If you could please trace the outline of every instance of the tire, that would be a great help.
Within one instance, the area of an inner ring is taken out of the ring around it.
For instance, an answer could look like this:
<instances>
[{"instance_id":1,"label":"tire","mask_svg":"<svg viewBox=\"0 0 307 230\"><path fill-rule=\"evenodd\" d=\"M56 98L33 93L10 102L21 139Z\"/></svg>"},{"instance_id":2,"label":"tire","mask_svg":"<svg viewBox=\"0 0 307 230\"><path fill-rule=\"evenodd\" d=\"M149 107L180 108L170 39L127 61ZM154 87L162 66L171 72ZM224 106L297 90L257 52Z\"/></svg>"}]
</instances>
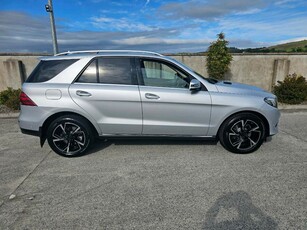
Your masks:
<instances>
[{"instance_id":1,"label":"tire","mask_svg":"<svg viewBox=\"0 0 307 230\"><path fill-rule=\"evenodd\" d=\"M265 134L266 132L264 122L257 115L250 113L240 113L230 117L226 120L224 122L221 127L218 135L220 142L225 149L231 152L235 153L244 154L253 152L257 150L262 144L265 138Z\"/></svg>"},{"instance_id":2,"label":"tire","mask_svg":"<svg viewBox=\"0 0 307 230\"><path fill-rule=\"evenodd\" d=\"M76 115L65 115L67 116L62 116L54 120L49 126L47 132L47 138L49 145L53 151L62 156L67 157L74 157L82 155L86 152L94 140L92 131L88 121L81 117Z\"/></svg>"}]
</instances>

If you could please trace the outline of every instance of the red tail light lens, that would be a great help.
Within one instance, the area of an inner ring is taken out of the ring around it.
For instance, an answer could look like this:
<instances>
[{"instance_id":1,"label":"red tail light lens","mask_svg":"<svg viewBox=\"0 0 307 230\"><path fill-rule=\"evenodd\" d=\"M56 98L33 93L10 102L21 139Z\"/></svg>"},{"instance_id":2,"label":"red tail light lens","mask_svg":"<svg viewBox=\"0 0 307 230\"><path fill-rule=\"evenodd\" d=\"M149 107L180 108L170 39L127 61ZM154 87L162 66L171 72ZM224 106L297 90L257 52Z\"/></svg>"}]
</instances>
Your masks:
<instances>
[{"instance_id":1,"label":"red tail light lens","mask_svg":"<svg viewBox=\"0 0 307 230\"><path fill-rule=\"evenodd\" d=\"M38 106L23 92L21 92L20 97L20 101L21 105L32 106Z\"/></svg>"}]
</instances>

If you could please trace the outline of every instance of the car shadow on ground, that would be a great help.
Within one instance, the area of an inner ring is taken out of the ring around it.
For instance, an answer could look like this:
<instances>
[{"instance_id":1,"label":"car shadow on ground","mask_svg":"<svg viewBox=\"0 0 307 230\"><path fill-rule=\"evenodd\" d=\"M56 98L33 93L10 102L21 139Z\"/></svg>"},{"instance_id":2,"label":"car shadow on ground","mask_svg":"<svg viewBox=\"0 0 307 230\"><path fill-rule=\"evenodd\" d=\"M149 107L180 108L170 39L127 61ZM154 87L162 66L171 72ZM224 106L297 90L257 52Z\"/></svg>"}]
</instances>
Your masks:
<instances>
[{"instance_id":1,"label":"car shadow on ground","mask_svg":"<svg viewBox=\"0 0 307 230\"><path fill-rule=\"evenodd\" d=\"M205 219L206 219L203 230L225 230L246 229L250 230L259 229L268 229L273 230L278 228L278 224L269 216L262 212L260 208L256 207L252 202L250 195L244 191L237 191L235 192L231 192L218 198L212 207L207 211Z\"/></svg>"},{"instance_id":2,"label":"car shadow on ground","mask_svg":"<svg viewBox=\"0 0 307 230\"><path fill-rule=\"evenodd\" d=\"M186 139L184 138L177 139L171 138L155 138L151 139L147 138L121 138L119 139L106 139L104 140L100 139L96 140L92 147L90 149L85 155L88 155L105 149L111 146L112 145L137 145L135 146L142 145L216 145L218 141L216 140L193 139L191 138Z\"/></svg>"}]
</instances>

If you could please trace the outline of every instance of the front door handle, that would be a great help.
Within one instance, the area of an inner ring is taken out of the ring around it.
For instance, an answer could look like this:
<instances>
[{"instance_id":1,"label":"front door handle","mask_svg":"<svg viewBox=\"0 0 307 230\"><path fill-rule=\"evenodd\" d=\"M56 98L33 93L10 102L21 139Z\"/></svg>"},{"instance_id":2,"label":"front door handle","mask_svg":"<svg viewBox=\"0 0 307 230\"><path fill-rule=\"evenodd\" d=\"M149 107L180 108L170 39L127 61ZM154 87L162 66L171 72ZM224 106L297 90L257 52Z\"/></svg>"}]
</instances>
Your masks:
<instances>
[{"instance_id":1,"label":"front door handle","mask_svg":"<svg viewBox=\"0 0 307 230\"><path fill-rule=\"evenodd\" d=\"M146 93L145 96L147 99L158 99L161 98L157 95L150 93Z\"/></svg>"},{"instance_id":2,"label":"front door handle","mask_svg":"<svg viewBox=\"0 0 307 230\"><path fill-rule=\"evenodd\" d=\"M87 97L91 96L91 93L85 91L77 90L76 93L77 95L83 97Z\"/></svg>"}]
</instances>

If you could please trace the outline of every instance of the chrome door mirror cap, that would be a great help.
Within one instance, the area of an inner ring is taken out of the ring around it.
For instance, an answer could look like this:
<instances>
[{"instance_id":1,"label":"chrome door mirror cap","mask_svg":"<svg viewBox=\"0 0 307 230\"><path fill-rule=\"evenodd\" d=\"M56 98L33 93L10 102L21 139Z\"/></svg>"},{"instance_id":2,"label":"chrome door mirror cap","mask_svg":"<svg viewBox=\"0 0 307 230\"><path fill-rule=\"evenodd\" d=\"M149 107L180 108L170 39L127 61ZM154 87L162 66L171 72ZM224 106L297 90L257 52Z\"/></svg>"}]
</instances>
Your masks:
<instances>
[{"instance_id":1,"label":"chrome door mirror cap","mask_svg":"<svg viewBox=\"0 0 307 230\"><path fill-rule=\"evenodd\" d=\"M189 86L189 90L197 90L201 89L201 85L200 81L196 79L192 79L190 82Z\"/></svg>"}]
</instances>

